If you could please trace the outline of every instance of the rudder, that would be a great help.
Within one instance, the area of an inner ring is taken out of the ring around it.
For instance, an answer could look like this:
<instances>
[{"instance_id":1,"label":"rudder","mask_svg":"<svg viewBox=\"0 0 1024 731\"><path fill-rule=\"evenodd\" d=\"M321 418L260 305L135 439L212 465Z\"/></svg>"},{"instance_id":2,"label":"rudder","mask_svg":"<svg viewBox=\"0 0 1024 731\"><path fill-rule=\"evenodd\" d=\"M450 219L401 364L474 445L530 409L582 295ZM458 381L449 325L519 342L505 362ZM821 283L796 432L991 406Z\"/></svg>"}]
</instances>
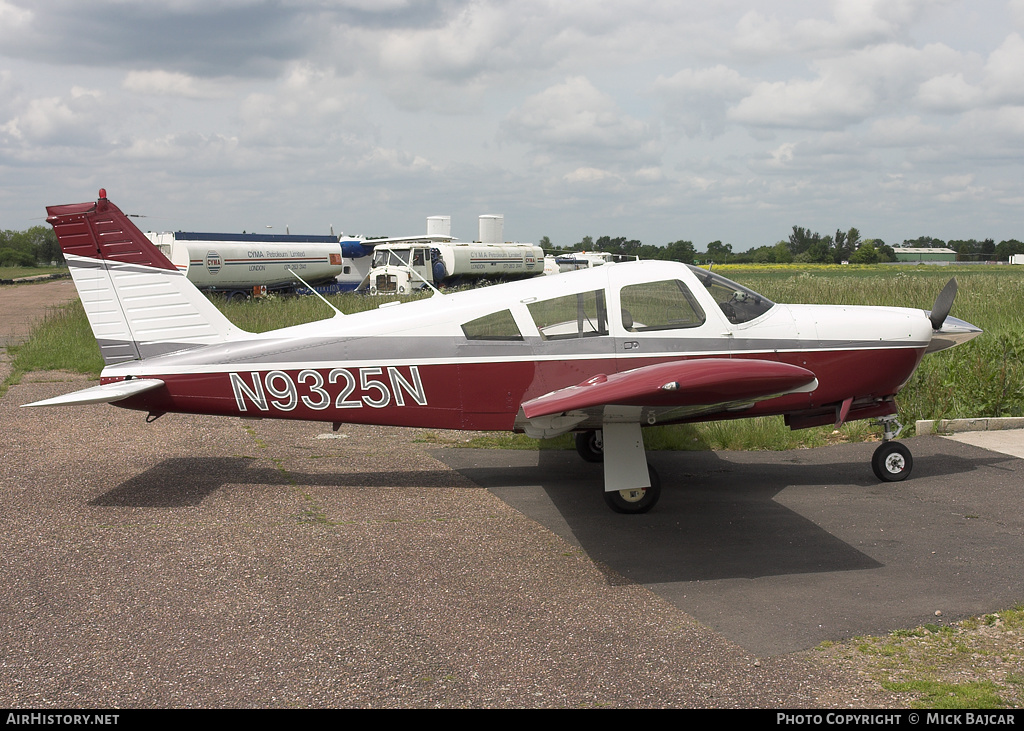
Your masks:
<instances>
[{"instance_id":1,"label":"rudder","mask_svg":"<svg viewBox=\"0 0 1024 731\"><path fill-rule=\"evenodd\" d=\"M67 262L104 360L107 365L225 341L244 333L233 325L106 196L102 188L97 202L47 207L48 221L53 227Z\"/></svg>"}]
</instances>

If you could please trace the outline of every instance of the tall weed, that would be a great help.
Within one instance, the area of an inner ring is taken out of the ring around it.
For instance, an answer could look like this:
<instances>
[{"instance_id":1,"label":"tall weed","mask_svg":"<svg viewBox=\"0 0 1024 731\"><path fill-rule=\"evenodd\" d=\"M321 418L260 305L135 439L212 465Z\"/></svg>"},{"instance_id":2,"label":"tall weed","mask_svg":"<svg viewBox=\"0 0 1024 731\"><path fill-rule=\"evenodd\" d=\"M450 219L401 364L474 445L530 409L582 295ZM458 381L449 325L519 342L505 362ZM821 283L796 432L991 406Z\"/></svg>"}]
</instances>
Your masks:
<instances>
[{"instance_id":1,"label":"tall weed","mask_svg":"<svg viewBox=\"0 0 1024 731\"><path fill-rule=\"evenodd\" d=\"M22 344L8 347L8 351L13 355L13 368L21 373L37 370L65 370L81 373L98 375L103 365L98 345L89 326L81 301L76 299L64 306L49 309L45 317L34 327L30 337Z\"/></svg>"}]
</instances>

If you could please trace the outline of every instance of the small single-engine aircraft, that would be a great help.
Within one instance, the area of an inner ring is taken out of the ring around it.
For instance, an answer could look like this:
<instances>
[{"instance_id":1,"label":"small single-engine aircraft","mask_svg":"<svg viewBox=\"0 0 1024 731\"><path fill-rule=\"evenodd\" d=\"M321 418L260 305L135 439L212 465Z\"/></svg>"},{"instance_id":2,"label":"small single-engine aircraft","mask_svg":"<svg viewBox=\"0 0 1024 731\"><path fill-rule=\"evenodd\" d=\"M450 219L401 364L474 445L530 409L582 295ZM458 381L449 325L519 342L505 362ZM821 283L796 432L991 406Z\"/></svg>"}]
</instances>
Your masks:
<instances>
[{"instance_id":1,"label":"small single-engine aircraft","mask_svg":"<svg viewBox=\"0 0 1024 731\"><path fill-rule=\"evenodd\" d=\"M792 429L864 419L879 419L885 435L871 462L876 475L884 481L904 480L913 466L909 449L893 440L899 433L895 396L926 354L964 342L982 331L949 315L956 292L955 279L942 290L931 312L897 307L781 305L710 271L676 262L640 261L503 284L377 308L256 335L236 328L100 190L97 202L47 207L49 223L54 227L105 362L99 386L27 405L44 406L102 403L148 412L147 422L169 412L333 422L466 430L513 430L540 439L575 431L580 456L604 465L604 497L612 509L626 513L646 512L658 501L661 481L646 461L642 426L782 414Z\"/></svg>"}]
</instances>

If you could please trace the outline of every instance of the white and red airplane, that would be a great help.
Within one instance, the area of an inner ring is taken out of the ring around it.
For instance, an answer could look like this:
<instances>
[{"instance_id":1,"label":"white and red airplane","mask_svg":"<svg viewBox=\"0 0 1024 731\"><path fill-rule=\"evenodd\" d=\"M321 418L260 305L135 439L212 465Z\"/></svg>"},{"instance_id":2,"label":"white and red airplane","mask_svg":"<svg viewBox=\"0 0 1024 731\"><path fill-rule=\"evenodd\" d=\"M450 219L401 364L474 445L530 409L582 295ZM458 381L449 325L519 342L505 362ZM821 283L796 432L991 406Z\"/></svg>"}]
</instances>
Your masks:
<instances>
[{"instance_id":1,"label":"white and red airplane","mask_svg":"<svg viewBox=\"0 0 1024 731\"><path fill-rule=\"evenodd\" d=\"M955 279L941 292L931 312L901 308L779 304L707 270L673 262L642 260L382 306L377 309L257 334L234 327L100 190L98 201L46 208L106 363L99 386L27 405L44 406L102 403L148 412L147 422L169 412L333 422L466 430L511 430L542 439L573 431L581 457L604 463L604 496L614 511L644 513L658 501L661 481L646 461L642 426L782 414L791 429L877 418L884 427L884 439L871 462L878 478L888 481L904 480L913 466L909 449L892 439L900 433L894 396L907 383L925 354L967 341L982 331L949 315L956 291Z\"/></svg>"}]
</instances>

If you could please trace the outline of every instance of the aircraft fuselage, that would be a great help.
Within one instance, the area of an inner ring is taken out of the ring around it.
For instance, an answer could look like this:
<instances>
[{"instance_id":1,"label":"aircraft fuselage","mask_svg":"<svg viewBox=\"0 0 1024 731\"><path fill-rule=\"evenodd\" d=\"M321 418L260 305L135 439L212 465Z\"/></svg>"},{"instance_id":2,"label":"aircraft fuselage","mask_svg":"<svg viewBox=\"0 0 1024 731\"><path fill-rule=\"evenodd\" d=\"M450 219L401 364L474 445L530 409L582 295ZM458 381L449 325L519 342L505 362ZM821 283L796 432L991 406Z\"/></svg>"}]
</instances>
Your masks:
<instances>
[{"instance_id":1,"label":"aircraft fuselage","mask_svg":"<svg viewBox=\"0 0 1024 731\"><path fill-rule=\"evenodd\" d=\"M155 412L176 412L470 430L508 430L522 427L521 404L546 393L581 383L597 375L619 373L663 362L707 358L767 360L799 366L813 372L819 384L812 392L783 395L730 411L683 408L652 410L642 424L706 419L791 413L797 419L830 414L843 400L854 399L853 419L893 412L891 398L911 376L927 349L932 329L922 309L775 304L749 322L733 323L685 264L637 262L560 275L557 292L551 293L549 279L501 285L501 298L495 287L398 305L222 343L110 366L101 376L104 383L130 378L160 378L166 387L117 402L118 406ZM623 288L650 282L651 277L685 286L704 322L647 331L627 328L621 317ZM597 291L604 295L603 321L593 333L582 327L572 337L545 337L529 306L548 296L562 299ZM472 339L463 327L494 312L508 312L508 333Z\"/></svg>"}]
</instances>

